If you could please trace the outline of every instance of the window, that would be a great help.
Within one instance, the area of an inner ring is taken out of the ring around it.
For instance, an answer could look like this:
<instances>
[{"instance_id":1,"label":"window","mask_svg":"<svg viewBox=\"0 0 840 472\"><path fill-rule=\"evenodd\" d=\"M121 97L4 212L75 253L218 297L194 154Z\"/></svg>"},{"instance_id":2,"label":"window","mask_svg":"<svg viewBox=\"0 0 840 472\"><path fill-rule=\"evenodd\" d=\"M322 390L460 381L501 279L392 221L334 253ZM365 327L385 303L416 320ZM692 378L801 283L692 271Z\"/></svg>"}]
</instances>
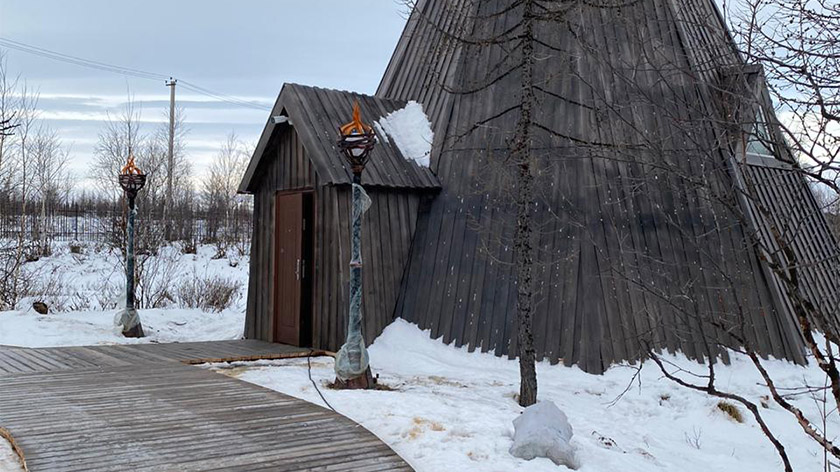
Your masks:
<instances>
[{"instance_id":1,"label":"window","mask_svg":"<svg viewBox=\"0 0 840 472\"><path fill-rule=\"evenodd\" d=\"M767 157L776 158L775 147L768 126L768 122L763 107L760 107L756 115L753 131L747 137L746 153L755 154Z\"/></svg>"}]
</instances>

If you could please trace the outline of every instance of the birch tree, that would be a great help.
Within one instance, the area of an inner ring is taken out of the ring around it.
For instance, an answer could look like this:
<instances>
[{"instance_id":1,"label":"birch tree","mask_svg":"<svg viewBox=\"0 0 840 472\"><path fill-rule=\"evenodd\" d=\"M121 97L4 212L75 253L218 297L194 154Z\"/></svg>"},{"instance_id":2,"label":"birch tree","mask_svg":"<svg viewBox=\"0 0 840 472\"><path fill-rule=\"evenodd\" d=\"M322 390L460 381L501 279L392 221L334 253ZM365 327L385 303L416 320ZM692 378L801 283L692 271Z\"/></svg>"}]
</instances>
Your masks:
<instances>
[{"instance_id":1,"label":"birch tree","mask_svg":"<svg viewBox=\"0 0 840 472\"><path fill-rule=\"evenodd\" d=\"M201 196L205 207L209 213L208 218L215 218L211 215L221 215L221 221L212 222L212 226L222 234L215 234L218 241L217 257L224 257L227 248L233 241L234 236L233 232L234 228L233 221L235 213L243 202L241 197L237 193L240 178L244 173L248 162L249 156L242 143L234 132L230 132L212 161L208 170L208 174L202 183Z\"/></svg>"},{"instance_id":2,"label":"birch tree","mask_svg":"<svg viewBox=\"0 0 840 472\"><path fill-rule=\"evenodd\" d=\"M64 202L72 189L72 183L68 169L69 159L69 151L63 147L57 132L43 125L37 131L30 143L29 155L33 163L32 175L33 179L33 196L37 197L40 207L40 213L38 227L38 250L41 255L48 256L51 252L47 238L48 234L47 221L47 208Z\"/></svg>"}]
</instances>

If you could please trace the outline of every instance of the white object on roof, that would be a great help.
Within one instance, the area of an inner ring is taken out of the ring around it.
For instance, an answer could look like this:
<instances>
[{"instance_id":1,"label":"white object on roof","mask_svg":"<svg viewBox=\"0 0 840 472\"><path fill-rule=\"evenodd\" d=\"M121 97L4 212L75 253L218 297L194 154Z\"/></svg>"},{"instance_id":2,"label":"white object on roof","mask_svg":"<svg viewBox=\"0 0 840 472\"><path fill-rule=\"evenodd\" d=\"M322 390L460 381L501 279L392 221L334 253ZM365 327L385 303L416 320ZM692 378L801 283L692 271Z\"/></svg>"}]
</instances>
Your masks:
<instances>
[{"instance_id":1,"label":"white object on roof","mask_svg":"<svg viewBox=\"0 0 840 472\"><path fill-rule=\"evenodd\" d=\"M430 157L434 135L430 121L424 112L421 104L415 101L409 101L406 106L387 115L373 125L378 130L383 129L387 135L382 137L388 142L388 136L397 146L405 158L413 160L421 166L430 167Z\"/></svg>"},{"instance_id":2,"label":"white object on roof","mask_svg":"<svg viewBox=\"0 0 840 472\"><path fill-rule=\"evenodd\" d=\"M290 126L292 124L290 119L289 121L288 116L284 115L276 115L272 117L272 120L274 124L278 124L289 123Z\"/></svg>"}]
</instances>

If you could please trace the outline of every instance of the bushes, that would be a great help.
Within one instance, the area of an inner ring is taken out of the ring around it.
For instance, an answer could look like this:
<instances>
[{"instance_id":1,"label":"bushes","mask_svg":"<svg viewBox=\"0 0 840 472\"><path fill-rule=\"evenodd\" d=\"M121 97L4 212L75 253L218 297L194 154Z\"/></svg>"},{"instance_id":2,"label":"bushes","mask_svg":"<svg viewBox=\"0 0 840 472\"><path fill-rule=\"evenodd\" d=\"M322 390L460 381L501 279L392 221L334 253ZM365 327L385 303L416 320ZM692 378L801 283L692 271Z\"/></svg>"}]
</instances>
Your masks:
<instances>
[{"instance_id":1,"label":"bushes","mask_svg":"<svg viewBox=\"0 0 840 472\"><path fill-rule=\"evenodd\" d=\"M13 241L0 241L0 311L11 310L30 311L32 302L40 301L49 305L51 314L85 311L108 311L123 307L125 298L125 280L123 254L109 247L82 246L74 242L56 247L54 255L35 262L25 262L25 252ZM218 312L235 307L242 300L247 270L247 258L243 267L233 254L227 260L215 261L211 259L215 248L208 246L195 248L198 254L184 254L179 245L161 247L155 254L138 254L136 261L136 305L138 309L167 308L195 308L210 312Z\"/></svg>"},{"instance_id":2,"label":"bushes","mask_svg":"<svg viewBox=\"0 0 840 472\"><path fill-rule=\"evenodd\" d=\"M184 281L177 287L177 298L179 306L183 308L197 308L207 311L220 312L231 306L236 299L242 284L240 282L224 278L218 275L210 277L200 277L195 273L191 278Z\"/></svg>"}]
</instances>

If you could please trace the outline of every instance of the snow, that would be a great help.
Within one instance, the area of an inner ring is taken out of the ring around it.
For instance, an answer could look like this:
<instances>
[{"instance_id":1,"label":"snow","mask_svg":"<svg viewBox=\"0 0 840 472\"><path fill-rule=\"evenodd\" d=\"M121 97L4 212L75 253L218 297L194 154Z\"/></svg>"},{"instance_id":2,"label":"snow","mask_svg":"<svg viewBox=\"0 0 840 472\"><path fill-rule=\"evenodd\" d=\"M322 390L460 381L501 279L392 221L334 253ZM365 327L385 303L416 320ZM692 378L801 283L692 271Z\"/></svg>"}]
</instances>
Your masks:
<instances>
[{"instance_id":1,"label":"snow","mask_svg":"<svg viewBox=\"0 0 840 472\"><path fill-rule=\"evenodd\" d=\"M549 458L556 464L565 466L575 470L578 466L575 449L570 443L573 433L573 428L569 423L566 415L551 401L540 401L524 410L522 414L513 421L515 431L510 452L513 456L529 460L539 457Z\"/></svg>"},{"instance_id":2,"label":"snow","mask_svg":"<svg viewBox=\"0 0 840 472\"><path fill-rule=\"evenodd\" d=\"M514 433L513 422L524 410L513 400L518 391L518 362L445 345L410 323L398 319L370 346L371 366L382 382L396 391L336 391L325 388L334 378L333 363L330 357L312 358L312 376L332 406L376 434L420 472L448 470L537 472L567 470L542 457L527 461L509 455ZM746 421L738 423L717 408L718 399L676 386L663 377L654 364L648 362L638 374L635 366L616 366L601 376L589 375L577 368L541 363L537 365L540 401L554 401L568 416L576 434L570 442L577 450L582 472L642 472L657 471L706 472L710 470L753 472L782 470L781 461L748 412L738 405ZM307 359L295 359L212 366L237 378L323 405L307 375ZM786 448L796 470L824 470L821 452L805 436L790 415L772 404L761 412ZM749 360L733 354L732 365L717 368L718 388L737 392L757 402L767 393ZM783 361L769 360L765 365L781 386L824 385L825 377L816 366L799 367ZM793 402L813 418L819 419L819 401L806 395L795 397ZM703 367L679 355L664 357L667 361L702 374ZM828 420L829 435L833 437L840 428L836 412Z\"/></svg>"},{"instance_id":3,"label":"snow","mask_svg":"<svg viewBox=\"0 0 840 472\"><path fill-rule=\"evenodd\" d=\"M542 457L527 461L509 454L515 432L513 422L524 411L516 402L519 371L516 361L446 345L408 322L397 320L369 347L371 366L382 382L394 391L336 391L325 388L335 377L332 357L312 358L312 376L333 408L375 433L420 472L448 470L541 472L567 470ZM740 424L718 408L719 399L672 384L650 362L637 372L637 366L617 365L601 376L588 375L579 369L542 363L537 365L540 401L552 401L566 414L575 434L570 443L576 450L581 472L621 472L737 470L741 472L761 472L782 470L779 458L748 412L736 404L746 421ZM173 287L197 277L222 276L242 283L233 306L219 313L177 307L175 303L139 311L149 337L139 340L125 339L115 333L112 322L119 301L123 275L116 255L92 246L75 255L61 245L55 255L24 266L42 273L42 293L21 302L14 311L0 312L0 345L41 347L119 343L192 341L234 339L242 337L248 270L247 257L214 258L215 249L209 246L200 247L197 254L183 254L176 248L162 249L153 286ZM210 366L226 374L319 404L324 404L307 376L307 358ZM785 446L796 471L825 470L821 452L802 432L792 416L770 402L761 412L770 427ZM739 393L760 405L767 392L750 360L732 353L732 365L716 368L718 389ZM771 359L764 364L781 387L825 385L825 375L814 365L802 367ZM830 411L824 428L832 439L840 429L838 414L818 393L796 395L789 398L822 428L821 407ZM663 357L668 363L703 374L705 368L679 355ZM38 316L30 307L34 298L46 300L58 313ZM7 445L0 442L0 472L8 455Z\"/></svg>"},{"instance_id":4,"label":"snow","mask_svg":"<svg viewBox=\"0 0 840 472\"><path fill-rule=\"evenodd\" d=\"M0 472L23 472L23 468L20 463L18 457L12 448L10 443L4 438L0 437Z\"/></svg>"},{"instance_id":5,"label":"snow","mask_svg":"<svg viewBox=\"0 0 840 472\"><path fill-rule=\"evenodd\" d=\"M125 338L117 332L113 325L114 311L95 311L63 313L52 315L38 315L31 312L0 312L0 345L31 347L81 346L103 344L159 343L172 342L205 341L242 339L244 324L244 313L228 310L221 313L209 313L196 309L151 309L139 311L146 337L137 339Z\"/></svg>"},{"instance_id":6,"label":"snow","mask_svg":"<svg viewBox=\"0 0 840 472\"><path fill-rule=\"evenodd\" d=\"M406 106L387 115L374 123L374 127L383 139L389 143L388 136L393 140L405 158L415 161L419 166L429 167L431 150L434 137L431 124L423 109L421 104L415 101L409 101ZM382 129L386 133L381 133Z\"/></svg>"},{"instance_id":7,"label":"snow","mask_svg":"<svg viewBox=\"0 0 840 472\"><path fill-rule=\"evenodd\" d=\"M166 289L177 299L177 289L182 283L216 277L238 282L240 286L230 307L219 312L179 306L177 301L163 299L156 308L138 310L147 337L138 339L128 339L121 336L114 327L114 317L124 301L124 273L117 253L93 246L84 247L80 254L71 252L68 244L58 244L53 255L25 265L23 269L38 274L37 294L23 299L13 311L0 311L0 345L31 347L46 347L109 344L227 340L239 339L243 337L248 271L247 258L232 253L228 258L214 258L215 248L208 245L197 248L196 254L184 254L176 247L163 247L146 268L154 271L154 277L149 277L148 293ZM45 301L50 307L50 315L39 315L30 307L35 300Z\"/></svg>"}]
</instances>

